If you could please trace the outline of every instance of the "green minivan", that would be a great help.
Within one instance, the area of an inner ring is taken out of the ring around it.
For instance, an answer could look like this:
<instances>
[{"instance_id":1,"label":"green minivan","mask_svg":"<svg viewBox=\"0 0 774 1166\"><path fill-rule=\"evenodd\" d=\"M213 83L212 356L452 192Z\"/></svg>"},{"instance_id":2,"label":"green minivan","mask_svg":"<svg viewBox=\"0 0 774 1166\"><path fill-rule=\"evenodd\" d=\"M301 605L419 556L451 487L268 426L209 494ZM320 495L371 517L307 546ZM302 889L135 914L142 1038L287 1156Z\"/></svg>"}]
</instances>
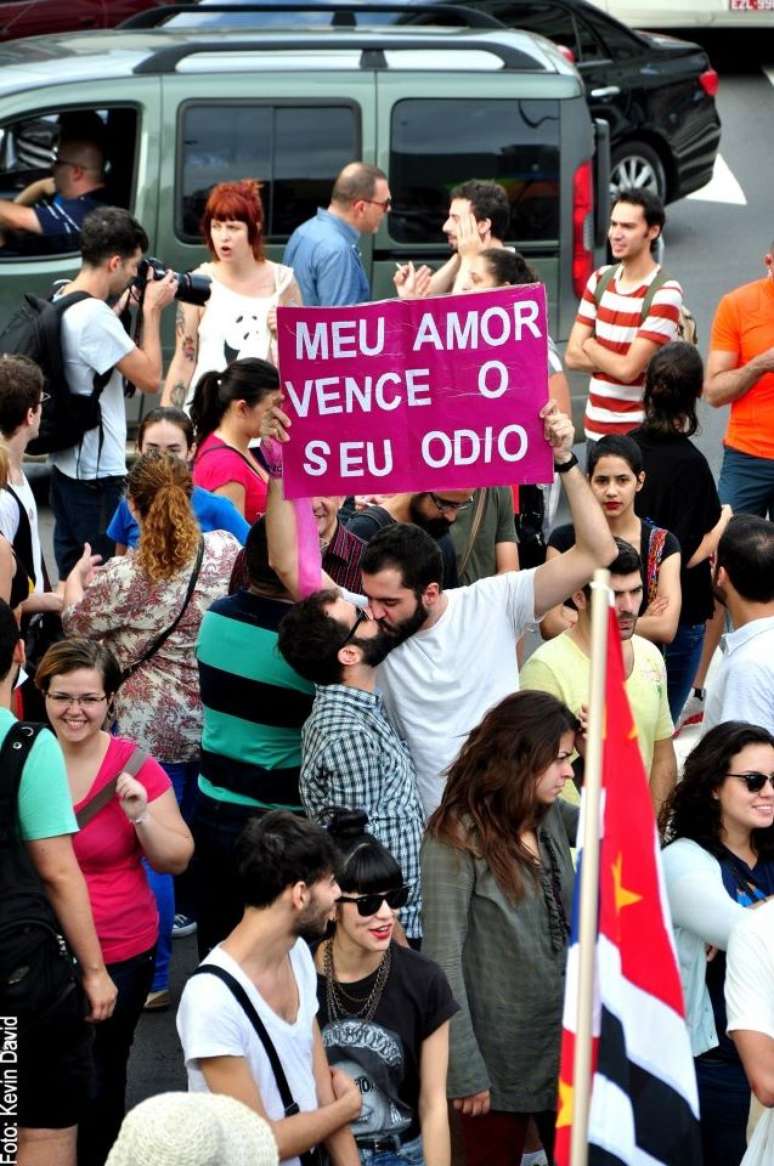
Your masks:
<instances>
[{"instance_id":1,"label":"green minivan","mask_svg":"<svg viewBox=\"0 0 774 1166\"><path fill-rule=\"evenodd\" d=\"M578 72L548 40L525 32L456 28L226 30L217 38L190 30L115 30L42 37L8 43L0 49L0 197L12 198L30 182L48 173L62 119L78 114L101 120L106 134L109 201L129 207L148 231L152 253L176 271L191 269L205 257L198 226L209 188L220 181L250 176L262 179L270 257L278 259L293 228L328 203L333 178L353 158L377 163L389 176L393 206L376 235L361 242L374 299L392 295L395 264L409 258L437 265L449 256L442 230L452 186L472 177L498 180L507 190L511 205L510 242L524 253L547 286L553 335L566 338L586 279L603 251L608 212L606 126L592 123ZM43 295L55 280L70 276L78 265L78 254L16 255L0 251L0 325L27 291Z\"/></svg>"}]
</instances>

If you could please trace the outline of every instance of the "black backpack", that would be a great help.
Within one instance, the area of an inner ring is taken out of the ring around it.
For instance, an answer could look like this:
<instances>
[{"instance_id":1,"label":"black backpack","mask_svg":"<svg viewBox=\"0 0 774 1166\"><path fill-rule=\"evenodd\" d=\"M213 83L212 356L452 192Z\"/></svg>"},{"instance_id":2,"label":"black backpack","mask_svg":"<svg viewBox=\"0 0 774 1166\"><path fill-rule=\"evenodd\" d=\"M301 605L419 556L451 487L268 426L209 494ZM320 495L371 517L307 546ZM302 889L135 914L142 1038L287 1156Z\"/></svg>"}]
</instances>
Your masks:
<instances>
[{"instance_id":1,"label":"black backpack","mask_svg":"<svg viewBox=\"0 0 774 1166\"><path fill-rule=\"evenodd\" d=\"M31 749L43 725L17 721L7 733L0 752L0 1015L17 1016L26 1026L83 1022L84 1000L75 965L41 881L18 831L17 802L22 773Z\"/></svg>"},{"instance_id":2,"label":"black backpack","mask_svg":"<svg viewBox=\"0 0 774 1166\"><path fill-rule=\"evenodd\" d=\"M61 322L63 314L69 307L90 297L89 293L77 290L52 301L25 294L21 305L0 335L0 354L27 356L38 364L44 375L44 391L51 397L43 406L39 435L27 445L30 454L46 454L78 446L85 433L101 426L100 397L112 374L112 369L102 374L95 373L91 395L72 393L67 382L61 345Z\"/></svg>"}]
</instances>

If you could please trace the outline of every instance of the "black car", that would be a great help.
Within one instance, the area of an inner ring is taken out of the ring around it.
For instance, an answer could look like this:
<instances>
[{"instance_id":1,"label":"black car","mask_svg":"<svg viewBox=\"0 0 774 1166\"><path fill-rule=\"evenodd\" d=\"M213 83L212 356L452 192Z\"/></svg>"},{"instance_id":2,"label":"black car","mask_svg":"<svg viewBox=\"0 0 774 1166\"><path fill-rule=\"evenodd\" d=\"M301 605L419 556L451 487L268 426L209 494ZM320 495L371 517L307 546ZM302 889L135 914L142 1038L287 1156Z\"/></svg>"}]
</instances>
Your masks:
<instances>
[{"instance_id":1,"label":"black car","mask_svg":"<svg viewBox=\"0 0 774 1166\"><path fill-rule=\"evenodd\" d=\"M714 99L719 79L705 51L699 45L662 35L633 31L584 0L478 0L470 7L478 17L493 17L507 26L539 33L565 49L574 61L584 81L591 113L609 122L611 135L612 187L646 187L657 192L666 203L700 188L711 178L720 138L720 122ZM328 0L309 0L302 6L281 0L249 4L242 0L201 0L195 7L178 5L148 13L147 20L205 27L311 24L432 25L465 23L464 12L441 0L404 0L402 11L389 11L368 0L344 0L340 7Z\"/></svg>"}]
</instances>

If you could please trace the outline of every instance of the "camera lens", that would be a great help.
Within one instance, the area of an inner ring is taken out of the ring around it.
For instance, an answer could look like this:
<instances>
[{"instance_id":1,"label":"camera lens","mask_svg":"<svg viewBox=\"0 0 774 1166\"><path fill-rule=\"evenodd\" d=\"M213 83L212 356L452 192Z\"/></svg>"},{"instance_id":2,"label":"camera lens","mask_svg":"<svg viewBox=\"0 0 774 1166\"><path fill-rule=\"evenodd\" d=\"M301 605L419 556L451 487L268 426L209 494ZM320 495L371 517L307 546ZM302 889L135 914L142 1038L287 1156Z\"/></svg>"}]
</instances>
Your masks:
<instances>
[{"instance_id":1,"label":"camera lens","mask_svg":"<svg viewBox=\"0 0 774 1166\"><path fill-rule=\"evenodd\" d=\"M211 278L202 274L177 273L178 285L176 299L181 302L197 306L203 306L211 296Z\"/></svg>"}]
</instances>

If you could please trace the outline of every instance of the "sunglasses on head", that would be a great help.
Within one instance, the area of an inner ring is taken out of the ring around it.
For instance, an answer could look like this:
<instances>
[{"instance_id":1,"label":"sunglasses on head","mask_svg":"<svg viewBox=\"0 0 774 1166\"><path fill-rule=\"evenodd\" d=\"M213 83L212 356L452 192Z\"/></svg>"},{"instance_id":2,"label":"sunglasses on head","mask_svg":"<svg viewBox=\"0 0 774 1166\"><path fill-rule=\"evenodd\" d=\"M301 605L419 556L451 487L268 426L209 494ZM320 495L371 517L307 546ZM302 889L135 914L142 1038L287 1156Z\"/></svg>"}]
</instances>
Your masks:
<instances>
[{"instance_id":1,"label":"sunglasses on head","mask_svg":"<svg viewBox=\"0 0 774 1166\"><path fill-rule=\"evenodd\" d=\"M763 789L768 781L774 791L774 774L767 774L757 771L753 771L746 773L728 773L726 777L733 777L744 781L748 791L752 793L759 792Z\"/></svg>"},{"instance_id":2,"label":"sunglasses on head","mask_svg":"<svg viewBox=\"0 0 774 1166\"><path fill-rule=\"evenodd\" d=\"M338 903L355 903L359 915L364 917L375 915L381 907L382 903L386 900L390 908L396 910L406 905L410 888L406 884L394 890L350 897L346 896L339 896Z\"/></svg>"}]
</instances>

